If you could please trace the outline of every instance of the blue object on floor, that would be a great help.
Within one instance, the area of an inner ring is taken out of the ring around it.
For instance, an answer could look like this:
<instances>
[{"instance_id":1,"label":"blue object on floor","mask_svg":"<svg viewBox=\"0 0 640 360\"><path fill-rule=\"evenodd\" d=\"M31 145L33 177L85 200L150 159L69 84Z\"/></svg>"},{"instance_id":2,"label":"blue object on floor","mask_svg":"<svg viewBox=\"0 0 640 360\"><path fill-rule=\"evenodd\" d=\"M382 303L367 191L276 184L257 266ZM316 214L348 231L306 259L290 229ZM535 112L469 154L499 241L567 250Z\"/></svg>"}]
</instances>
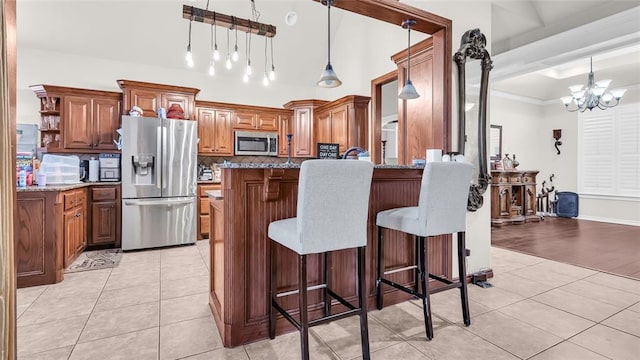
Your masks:
<instances>
[{"instance_id":1,"label":"blue object on floor","mask_svg":"<svg viewBox=\"0 0 640 360\"><path fill-rule=\"evenodd\" d=\"M571 192L557 192L556 214L560 217L578 217L579 201L578 194Z\"/></svg>"}]
</instances>

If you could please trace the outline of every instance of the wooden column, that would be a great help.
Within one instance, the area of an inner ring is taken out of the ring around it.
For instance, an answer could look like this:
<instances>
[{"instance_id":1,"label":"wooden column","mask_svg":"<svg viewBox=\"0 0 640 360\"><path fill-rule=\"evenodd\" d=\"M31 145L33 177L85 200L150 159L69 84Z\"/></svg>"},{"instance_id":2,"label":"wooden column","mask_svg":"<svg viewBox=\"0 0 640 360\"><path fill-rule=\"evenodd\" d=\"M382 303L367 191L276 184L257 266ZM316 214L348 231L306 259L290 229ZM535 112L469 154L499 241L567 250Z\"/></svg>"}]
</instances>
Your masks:
<instances>
[{"instance_id":1,"label":"wooden column","mask_svg":"<svg viewBox=\"0 0 640 360\"><path fill-rule=\"evenodd\" d=\"M16 0L1 0L0 13L0 51L1 55L0 60L0 180L0 225L0 312L0 360L16 359L16 276L15 272L13 239L14 219L13 215L16 207L15 170L16 132Z\"/></svg>"}]
</instances>

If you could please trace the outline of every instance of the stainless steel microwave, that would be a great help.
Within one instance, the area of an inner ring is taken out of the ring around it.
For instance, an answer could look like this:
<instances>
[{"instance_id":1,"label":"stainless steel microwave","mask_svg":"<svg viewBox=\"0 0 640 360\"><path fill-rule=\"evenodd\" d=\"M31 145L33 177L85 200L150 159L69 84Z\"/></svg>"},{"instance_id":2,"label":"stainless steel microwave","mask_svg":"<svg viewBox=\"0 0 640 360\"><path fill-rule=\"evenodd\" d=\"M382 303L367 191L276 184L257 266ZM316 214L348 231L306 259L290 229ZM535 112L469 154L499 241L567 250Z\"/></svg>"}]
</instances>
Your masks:
<instances>
[{"instance_id":1,"label":"stainless steel microwave","mask_svg":"<svg viewBox=\"0 0 640 360\"><path fill-rule=\"evenodd\" d=\"M235 131L234 142L234 155L248 155L271 156L278 156L278 136L277 132L262 132L240 131Z\"/></svg>"}]
</instances>

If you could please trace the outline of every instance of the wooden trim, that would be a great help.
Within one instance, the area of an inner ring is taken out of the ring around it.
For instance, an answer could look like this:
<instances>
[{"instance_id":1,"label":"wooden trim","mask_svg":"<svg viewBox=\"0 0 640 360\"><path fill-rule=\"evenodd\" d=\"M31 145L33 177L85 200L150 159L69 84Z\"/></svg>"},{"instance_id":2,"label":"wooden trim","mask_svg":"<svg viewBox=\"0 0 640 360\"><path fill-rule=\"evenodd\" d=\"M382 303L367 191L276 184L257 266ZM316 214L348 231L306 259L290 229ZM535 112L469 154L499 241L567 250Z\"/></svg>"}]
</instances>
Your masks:
<instances>
[{"instance_id":1,"label":"wooden trim","mask_svg":"<svg viewBox=\"0 0 640 360\"><path fill-rule=\"evenodd\" d=\"M204 107L209 108L220 109L224 109L232 111L242 110L246 110L250 112L278 112L276 113L291 115L291 110L283 108L276 108L259 106L239 104L225 103L210 101L196 100L195 104L196 108Z\"/></svg>"},{"instance_id":2,"label":"wooden trim","mask_svg":"<svg viewBox=\"0 0 640 360\"><path fill-rule=\"evenodd\" d=\"M370 117L369 130L369 149L372 161L375 164L382 163L381 146L381 130L382 108L382 86L388 83L398 79L397 70L396 70L377 77L371 81L371 105L372 113Z\"/></svg>"},{"instance_id":3,"label":"wooden trim","mask_svg":"<svg viewBox=\"0 0 640 360\"><path fill-rule=\"evenodd\" d=\"M276 27L273 25L261 23L237 17L203 9L187 5L183 5L183 18L185 19L203 23L213 25L215 18L216 25L234 30L236 27L238 31L246 32L250 32L257 35L269 37L273 38L276 34Z\"/></svg>"},{"instance_id":4,"label":"wooden trim","mask_svg":"<svg viewBox=\"0 0 640 360\"><path fill-rule=\"evenodd\" d=\"M122 92L115 92L99 90L85 89L59 86L42 84L28 86L34 92L38 98L43 98L48 96L64 94L65 96L69 95L73 95L97 97L104 97L122 100Z\"/></svg>"},{"instance_id":5,"label":"wooden trim","mask_svg":"<svg viewBox=\"0 0 640 360\"><path fill-rule=\"evenodd\" d=\"M336 1L332 6L363 15L375 19L383 21L400 26L403 20L409 18L417 20L416 25L411 29L428 34L433 34L445 28L449 33L452 28L452 24L451 20L429 12L396 1L388 0L352 0L350 1ZM323 0L312 0L320 3ZM447 53L448 57L452 53Z\"/></svg>"},{"instance_id":6,"label":"wooden trim","mask_svg":"<svg viewBox=\"0 0 640 360\"><path fill-rule=\"evenodd\" d=\"M14 233L15 221L14 214L17 209L15 176L16 160L16 75L16 0L2 0L0 10L0 33L2 37L0 41L0 160L0 186L0 245L0 261L2 265L0 281L0 297L3 325L0 329L0 353L3 360L15 359L16 355L16 274L14 252Z\"/></svg>"},{"instance_id":7,"label":"wooden trim","mask_svg":"<svg viewBox=\"0 0 640 360\"><path fill-rule=\"evenodd\" d=\"M321 112L331 108L352 103L353 104L367 106L371 98L367 96L349 95L338 99L328 102L327 103L317 107L313 110L316 111Z\"/></svg>"},{"instance_id":8,"label":"wooden trim","mask_svg":"<svg viewBox=\"0 0 640 360\"><path fill-rule=\"evenodd\" d=\"M125 90L125 88L132 88L152 90L157 90L169 92L180 92L196 96L200 91L200 89L170 85L161 84L144 82L128 80L117 80L118 85L121 89Z\"/></svg>"},{"instance_id":9,"label":"wooden trim","mask_svg":"<svg viewBox=\"0 0 640 360\"><path fill-rule=\"evenodd\" d=\"M324 100L310 99L306 99L308 100L294 100L290 101L283 105L284 108L288 109L292 109L296 107L300 107L307 106L316 108L325 104L329 102Z\"/></svg>"}]
</instances>

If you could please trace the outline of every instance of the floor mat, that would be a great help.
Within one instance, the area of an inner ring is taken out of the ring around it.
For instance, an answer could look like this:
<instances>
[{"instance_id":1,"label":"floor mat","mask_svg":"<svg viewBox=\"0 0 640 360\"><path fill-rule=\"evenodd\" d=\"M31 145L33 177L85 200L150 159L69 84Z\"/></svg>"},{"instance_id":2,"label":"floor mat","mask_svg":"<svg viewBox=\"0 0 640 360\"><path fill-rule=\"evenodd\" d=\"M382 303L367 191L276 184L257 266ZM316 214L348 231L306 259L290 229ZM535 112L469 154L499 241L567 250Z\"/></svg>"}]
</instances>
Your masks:
<instances>
[{"instance_id":1,"label":"floor mat","mask_svg":"<svg viewBox=\"0 0 640 360\"><path fill-rule=\"evenodd\" d=\"M92 270L117 267L122 257L122 250L118 248L119 249L110 249L102 250L86 251L79 255L77 259L65 270L65 273L69 273Z\"/></svg>"}]
</instances>

